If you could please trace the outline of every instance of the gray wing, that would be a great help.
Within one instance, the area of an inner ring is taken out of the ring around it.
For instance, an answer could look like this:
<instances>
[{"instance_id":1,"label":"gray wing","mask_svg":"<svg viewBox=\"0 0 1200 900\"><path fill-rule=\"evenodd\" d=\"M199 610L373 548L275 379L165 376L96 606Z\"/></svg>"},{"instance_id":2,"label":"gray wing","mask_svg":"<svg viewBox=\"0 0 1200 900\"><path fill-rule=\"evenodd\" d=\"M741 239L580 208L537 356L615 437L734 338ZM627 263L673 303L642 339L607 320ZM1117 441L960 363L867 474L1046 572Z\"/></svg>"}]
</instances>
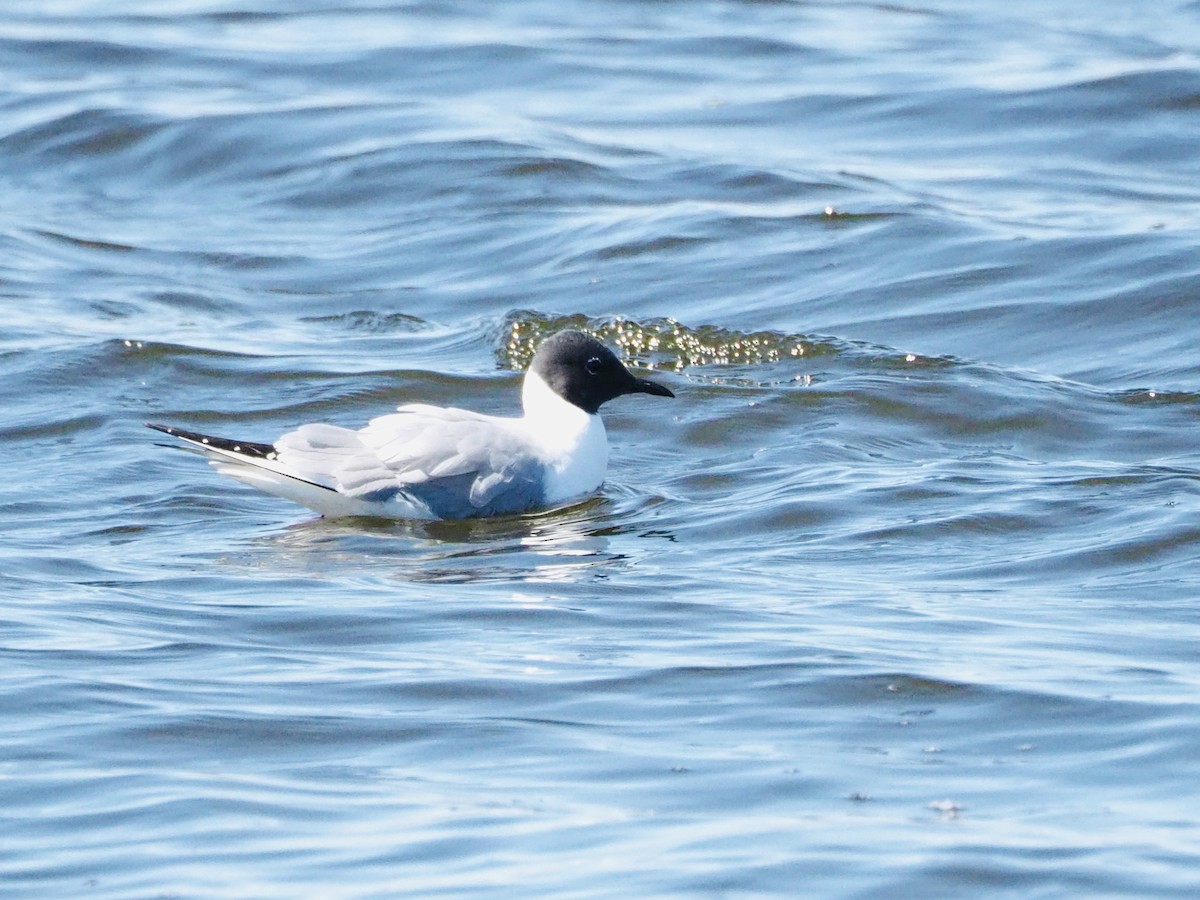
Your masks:
<instances>
[{"instance_id":1,"label":"gray wing","mask_svg":"<svg viewBox=\"0 0 1200 900\"><path fill-rule=\"evenodd\" d=\"M544 466L516 426L516 420L500 419L463 410L415 404L401 407L395 413L372 420L365 428L357 432L326 425L307 425L283 437L276 445L287 463L326 476L317 483L329 483L343 494L370 502L386 502L393 499L416 501L440 519L527 511L542 504Z\"/></svg>"}]
</instances>

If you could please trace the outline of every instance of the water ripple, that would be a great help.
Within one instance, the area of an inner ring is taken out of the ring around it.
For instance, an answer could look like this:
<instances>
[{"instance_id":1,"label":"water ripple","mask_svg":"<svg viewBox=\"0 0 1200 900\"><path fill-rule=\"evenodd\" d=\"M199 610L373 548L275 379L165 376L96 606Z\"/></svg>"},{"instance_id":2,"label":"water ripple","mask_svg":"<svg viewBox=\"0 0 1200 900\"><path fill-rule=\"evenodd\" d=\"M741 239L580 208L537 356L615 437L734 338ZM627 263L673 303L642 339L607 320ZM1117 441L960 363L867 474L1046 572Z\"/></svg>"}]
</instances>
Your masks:
<instances>
[{"instance_id":1,"label":"water ripple","mask_svg":"<svg viewBox=\"0 0 1200 900\"><path fill-rule=\"evenodd\" d=\"M436 894L666 894L1041 895L1193 896L1197 863L1195 619L1200 369L1196 346L1198 5L862 3L590 4L294 4L286 9L174 4L117 10L16 0L0 12L0 135L3 445L0 794L7 818L0 872L7 897L252 896ZM671 404L628 397L605 407L612 465L596 499L537 515L465 523L325 522L157 446L141 422L159 416L265 441L307 420L353 425L414 400L515 414L521 371L544 336L566 327L587 329L676 391Z\"/></svg>"}]
</instances>

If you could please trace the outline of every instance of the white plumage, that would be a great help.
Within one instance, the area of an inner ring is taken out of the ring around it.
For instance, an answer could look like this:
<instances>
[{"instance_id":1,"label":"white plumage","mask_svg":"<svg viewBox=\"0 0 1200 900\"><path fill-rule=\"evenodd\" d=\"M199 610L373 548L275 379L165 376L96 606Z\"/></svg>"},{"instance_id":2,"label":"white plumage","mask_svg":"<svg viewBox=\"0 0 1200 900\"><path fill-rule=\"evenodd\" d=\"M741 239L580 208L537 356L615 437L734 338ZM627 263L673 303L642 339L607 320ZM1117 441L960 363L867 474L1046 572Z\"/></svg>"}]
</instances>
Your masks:
<instances>
[{"instance_id":1,"label":"white plumage","mask_svg":"<svg viewBox=\"0 0 1200 900\"><path fill-rule=\"evenodd\" d=\"M620 394L638 392L674 396L659 384L634 377L601 343L577 332L563 332L543 344L525 378L522 394L524 416L513 418L494 417L461 409L410 403L355 430L324 424L305 424L269 445L235 441L153 424L153 428L180 438L207 455L218 472L310 508L326 516L380 516L419 519L454 518L519 512L560 505L589 495L603 483L608 455L606 433L598 412L599 404Z\"/></svg>"}]
</instances>

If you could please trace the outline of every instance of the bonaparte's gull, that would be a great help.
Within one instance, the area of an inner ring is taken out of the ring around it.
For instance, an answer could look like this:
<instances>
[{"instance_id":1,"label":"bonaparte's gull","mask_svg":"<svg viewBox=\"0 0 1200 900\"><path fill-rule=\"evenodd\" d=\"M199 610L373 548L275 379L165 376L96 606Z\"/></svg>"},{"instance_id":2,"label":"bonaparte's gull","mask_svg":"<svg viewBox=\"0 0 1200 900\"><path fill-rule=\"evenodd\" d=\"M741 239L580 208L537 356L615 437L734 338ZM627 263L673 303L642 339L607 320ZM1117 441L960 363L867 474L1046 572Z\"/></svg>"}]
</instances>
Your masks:
<instances>
[{"instance_id":1,"label":"bonaparte's gull","mask_svg":"<svg viewBox=\"0 0 1200 900\"><path fill-rule=\"evenodd\" d=\"M604 480L608 454L606 431L597 410L604 402L625 394L642 393L674 397L666 386L634 376L608 348L591 336L575 331L561 331L541 343L525 376L522 393L523 417L501 418L454 408L409 403L356 431L327 424L306 424L269 444L232 440L153 423L147 426L173 436L204 453L219 472L312 509L325 516L372 516L409 519L452 519L524 512L562 505L594 493Z\"/></svg>"}]
</instances>

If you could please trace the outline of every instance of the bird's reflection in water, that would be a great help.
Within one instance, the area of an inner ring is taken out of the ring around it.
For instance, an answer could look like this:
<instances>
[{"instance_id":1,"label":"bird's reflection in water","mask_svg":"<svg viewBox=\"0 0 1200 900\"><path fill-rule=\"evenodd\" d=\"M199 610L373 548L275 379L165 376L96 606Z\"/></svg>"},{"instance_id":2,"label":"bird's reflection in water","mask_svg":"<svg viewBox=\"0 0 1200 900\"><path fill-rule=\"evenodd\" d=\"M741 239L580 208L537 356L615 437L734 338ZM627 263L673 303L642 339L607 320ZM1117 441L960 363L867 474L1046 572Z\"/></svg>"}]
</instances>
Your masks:
<instances>
[{"instance_id":1,"label":"bird's reflection in water","mask_svg":"<svg viewBox=\"0 0 1200 900\"><path fill-rule=\"evenodd\" d=\"M628 557L610 550L611 538L634 529L627 510L619 512L607 497L593 497L580 504L530 515L432 522L367 519L308 520L258 539L257 544L271 547L277 563L315 575L337 572L342 578L347 568L357 569L362 577L424 583L568 582L602 575L614 565L622 565Z\"/></svg>"}]
</instances>

